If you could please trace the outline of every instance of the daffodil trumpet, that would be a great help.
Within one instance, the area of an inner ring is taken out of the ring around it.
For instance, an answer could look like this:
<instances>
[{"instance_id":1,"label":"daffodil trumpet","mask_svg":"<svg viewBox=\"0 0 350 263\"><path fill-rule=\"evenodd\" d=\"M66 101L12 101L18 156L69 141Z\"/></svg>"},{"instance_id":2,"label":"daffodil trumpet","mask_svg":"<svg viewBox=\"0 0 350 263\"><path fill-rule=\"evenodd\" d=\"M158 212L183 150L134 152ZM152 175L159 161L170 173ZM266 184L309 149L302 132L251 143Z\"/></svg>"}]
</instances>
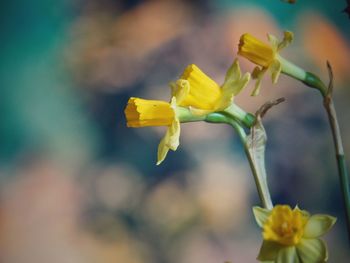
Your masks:
<instances>
[{"instance_id":1,"label":"daffodil trumpet","mask_svg":"<svg viewBox=\"0 0 350 263\"><path fill-rule=\"evenodd\" d=\"M254 69L252 75L256 81L255 88L252 93L252 97L258 95L260 91L262 79L266 72L270 71L273 85L277 82L281 72L286 74L295 76L299 79L305 80L308 76L307 72L285 59L280 55L280 51L289 45L293 40L293 33L285 30L283 40L279 41L275 36L268 34L269 44L265 43L248 33L242 35L239 44L238 54L244 57L257 65Z\"/></svg>"},{"instance_id":2,"label":"daffodil trumpet","mask_svg":"<svg viewBox=\"0 0 350 263\"><path fill-rule=\"evenodd\" d=\"M127 121L127 126L136 128L140 127L153 126L164 126L168 127L165 135L161 141L158 148L158 158L157 165L159 165L165 158L167 154L170 149L174 151L176 150L179 144L180 128L180 122L176 110L176 100L174 97L170 103L163 101L151 100L147 100L139 98L131 97L128 102L127 106L125 110L125 114Z\"/></svg>"},{"instance_id":3,"label":"daffodil trumpet","mask_svg":"<svg viewBox=\"0 0 350 263\"><path fill-rule=\"evenodd\" d=\"M291 43L293 39L293 33L288 31L284 32L284 38L282 41L278 41L278 39L272 35L268 35L268 37L270 44L266 44L253 36L247 33L242 35L240 39L239 46L238 54L246 58L257 65L254 70L252 74L253 78L257 80L256 83L255 88L251 95L255 96L258 95L260 91L261 81L265 73L269 70L271 73L272 82L275 84L277 81L282 70L282 65L281 60L279 54L280 51Z\"/></svg>"},{"instance_id":4,"label":"daffodil trumpet","mask_svg":"<svg viewBox=\"0 0 350 263\"><path fill-rule=\"evenodd\" d=\"M223 111L233 104L232 103L235 96L239 94L241 90L245 88L250 79L250 74L246 73L242 76L238 60L236 59L226 73L224 84L220 86L200 69L194 64L187 66L183 73L177 81L170 83L172 92L172 96L176 98L177 104L179 106L186 107L190 109L193 115L206 115L210 113Z\"/></svg>"},{"instance_id":5,"label":"daffodil trumpet","mask_svg":"<svg viewBox=\"0 0 350 263\"><path fill-rule=\"evenodd\" d=\"M267 71L270 71L273 84L277 83L280 73L283 73L301 81L311 88L316 88L325 96L326 88L322 82L315 74L306 71L280 55L280 51L291 44L294 37L293 33L289 31L285 31L283 40L279 41L275 36L268 34L269 44L263 42L248 33L242 35L240 39L238 54L244 57L257 65L252 74L253 78L257 80L255 89L252 94L254 96L259 94L262 78Z\"/></svg>"},{"instance_id":6,"label":"daffodil trumpet","mask_svg":"<svg viewBox=\"0 0 350 263\"><path fill-rule=\"evenodd\" d=\"M297 206L293 209L287 205L276 205L271 210L258 207L253 208L254 215L257 223L263 230L262 234L263 238L263 242L257 259L263 262L286 263L286 262L297 263L317 263L326 262L328 258L328 254L326 244L319 238L330 230L336 221L335 217L323 214L311 215L306 210L300 210Z\"/></svg>"}]
</instances>

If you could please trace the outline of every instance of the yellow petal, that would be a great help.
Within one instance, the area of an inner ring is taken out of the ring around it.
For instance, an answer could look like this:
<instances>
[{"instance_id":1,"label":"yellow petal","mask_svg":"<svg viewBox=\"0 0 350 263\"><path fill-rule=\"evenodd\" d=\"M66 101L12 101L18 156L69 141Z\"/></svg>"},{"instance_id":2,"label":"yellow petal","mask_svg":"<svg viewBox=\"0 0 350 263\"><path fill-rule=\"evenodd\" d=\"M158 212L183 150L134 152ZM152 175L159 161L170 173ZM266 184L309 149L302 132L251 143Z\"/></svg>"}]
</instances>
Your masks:
<instances>
[{"instance_id":1,"label":"yellow petal","mask_svg":"<svg viewBox=\"0 0 350 263\"><path fill-rule=\"evenodd\" d=\"M271 211L267 209L256 206L253 207L253 212L255 219L257 223L260 227L264 227L263 226L266 222L271 213Z\"/></svg>"},{"instance_id":2,"label":"yellow petal","mask_svg":"<svg viewBox=\"0 0 350 263\"><path fill-rule=\"evenodd\" d=\"M274 62L272 62L269 68L269 69L271 73L272 83L275 84L276 84L280 75L282 69L281 64L279 61L280 60L275 59L277 60L274 60Z\"/></svg>"},{"instance_id":3,"label":"yellow petal","mask_svg":"<svg viewBox=\"0 0 350 263\"><path fill-rule=\"evenodd\" d=\"M336 218L328 215L314 215L312 216L311 216L306 225L304 231L304 237L307 238L316 238L321 236L328 232L335 223L336 222Z\"/></svg>"},{"instance_id":4,"label":"yellow petal","mask_svg":"<svg viewBox=\"0 0 350 263\"><path fill-rule=\"evenodd\" d=\"M241 36L239 44L239 49L238 54L246 58L252 62L263 67L268 67L270 64L275 58L276 53L273 48L269 45L263 42L251 35L247 33Z\"/></svg>"},{"instance_id":5,"label":"yellow petal","mask_svg":"<svg viewBox=\"0 0 350 263\"><path fill-rule=\"evenodd\" d=\"M259 254L257 258L260 261L275 261L276 258L280 249L284 248L285 247L275 242L267 241L264 240L259 252Z\"/></svg>"},{"instance_id":6,"label":"yellow petal","mask_svg":"<svg viewBox=\"0 0 350 263\"><path fill-rule=\"evenodd\" d=\"M250 79L250 75L251 74L247 73L242 77L241 76L241 72L238 61L237 58L227 72L225 79L225 81L221 89L222 93L220 98L216 106L216 111L224 110L225 109L230 106L234 97L235 96L239 94L241 90L245 88L248 83Z\"/></svg>"},{"instance_id":7,"label":"yellow petal","mask_svg":"<svg viewBox=\"0 0 350 263\"><path fill-rule=\"evenodd\" d=\"M225 82L231 81L235 81L241 78L241 72L238 59L235 59L233 63L227 71L225 78Z\"/></svg>"},{"instance_id":8,"label":"yellow petal","mask_svg":"<svg viewBox=\"0 0 350 263\"><path fill-rule=\"evenodd\" d=\"M302 262L303 263L321 263L326 262L328 258L328 254L327 249L325 244L322 240L318 239L302 239L302 241L297 246L297 252Z\"/></svg>"},{"instance_id":9,"label":"yellow petal","mask_svg":"<svg viewBox=\"0 0 350 263\"><path fill-rule=\"evenodd\" d=\"M288 46L293 41L294 35L293 33L289 31L285 31L284 33L284 37L282 41L278 44L278 51L279 51L284 48Z\"/></svg>"},{"instance_id":10,"label":"yellow petal","mask_svg":"<svg viewBox=\"0 0 350 263\"><path fill-rule=\"evenodd\" d=\"M274 262L278 263L307 263L303 261L301 262L300 262L296 249L294 246L287 246L281 249L280 248L276 261Z\"/></svg>"},{"instance_id":11,"label":"yellow petal","mask_svg":"<svg viewBox=\"0 0 350 263\"><path fill-rule=\"evenodd\" d=\"M125 112L124 110L126 118L128 127L134 127L157 126L169 126L173 121L175 117L175 113L168 102L153 100L146 100L138 98L133 97L129 99Z\"/></svg>"},{"instance_id":12,"label":"yellow petal","mask_svg":"<svg viewBox=\"0 0 350 263\"><path fill-rule=\"evenodd\" d=\"M178 104L180 105L185 100L188 95L190 91L190 84L188 80L180 79L175 82L177 83L170 83L171 88L172 92L172 97L175 97Z\"/></svg>"},{"instance_id":13,"label":"yellow petal","mask_svg":"<svg viewBox=\"0 0 350 263\"><path fill-rule=\"evenodd\" d=\"M251 96L256 96L260 93L261 83L262 80L265 73L267 69L266 68L260 69L259 67L255 67L253 72L252 75L253 79L256 79L255 86L255 87L252 93L251 92Z\"/></svg>"},{"instance_id":14,"label":"yellow petal","mask_svg":"<svg viewBox=\"0 0 350 263\"><path fill-rule=\"evenodd\" d=\"M266 35L268 36L268 39L273 49L276 51L278 50L279 41L274 35L270 34Z\"/></svg>"},{"instance_id":15,"label":"yellow petal","mask_svg":"<svg viewBox=\"0 0 350 263\"><path fill-rule=\"evenodd\" d=\"M170 149L174 151L176 150L179 145L180 129L180 123L178 119L175 119L171 125L168 129L165 135L161 141L158 147L158 156L157 165L161 164L165 158L169 150Z\"/></svg>"}]
</instances>

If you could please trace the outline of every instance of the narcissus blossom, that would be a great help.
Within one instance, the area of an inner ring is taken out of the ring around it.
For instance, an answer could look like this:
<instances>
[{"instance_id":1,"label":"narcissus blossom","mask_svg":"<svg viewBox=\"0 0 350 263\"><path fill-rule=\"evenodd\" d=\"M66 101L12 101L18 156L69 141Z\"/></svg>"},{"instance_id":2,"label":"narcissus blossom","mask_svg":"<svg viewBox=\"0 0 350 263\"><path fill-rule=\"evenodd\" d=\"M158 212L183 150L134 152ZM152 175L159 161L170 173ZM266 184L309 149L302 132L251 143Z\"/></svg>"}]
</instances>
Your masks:
<instances>
[{"instance_id":1,"label":"narcissus blossom","mask_svg":"<svg viewBox=\"0 0 350 263\"><path fill-rule=\"evenodd\" d=\"M319 238L327 232L336 222L336 218L328 215L315 215L311 216L307 211L301 210L296 206L293 210L287 205L276 205L272 210L256 207L252 208L258 225L263 228L263 243L257 259L264 262L287 263L319 263L326 262L328 258L327 248L324 242Z\"/></svg>"},{"instance_id":2,"label":"narcissus blossom","mask_svg":"<svg viewBox=\"0 0 350 263\"><path fill-rule=\"evenodd\" d=\"M224 83L221 87L213 80L200 70L196 65L192 64L187 67L180 78L174 83L170 83L172 90L172 96L176 97L177 105L185 107L189 107L192 113L196 115L204 115L213 112L223 110L231 105L233 97L235 96L246 86L250 79L250 75L248 72L242 76L238 61L236 59L227 72Z\"/></svg>"},{"instance_id":3,"label":"narcissus blossom","mask_svg":"<svg viewBox=\"0 0 350 263\"><path fill-rule=\"evenodd\" d=\"M282 69L282 59L279 54L280 50L286 47L292 42L293 38L293 33L288 31L284 32L284 37L282 41L279 41L275 36L268 34L268 39L270 43L266 44L253 36L247 33L242 35L240 39L239 46L238 54L246 58L252 62L258 65L254 70L252 74L253 78L257 79L256 83L255 88L252 94L254 96L259 94L261 83L262 78L266 71L271 71L272 82L275 84L277 81Z\"/></svg>"},{"instance_id":4,"label":"narcissus blossom","mask_svg":"<svg viewBox=\"0 0 350 263\"><path fill-rule=\"evenodd\" d=\"M163 101L153 100L147 100L139 98L131 97L128 102L127 106L125 110L125 114L127 121L127 126L136 128L140 127L153 126L167 126L168 128L165 135L161 141L158 147L158 158L157 165L159 165L165 158L169 150L170 149L174 151L176 150L179 144L180 130L180 122L177 116L176 111L176 99L177 98L173 97L171 103Z\"/></svg>"}]
</instances>

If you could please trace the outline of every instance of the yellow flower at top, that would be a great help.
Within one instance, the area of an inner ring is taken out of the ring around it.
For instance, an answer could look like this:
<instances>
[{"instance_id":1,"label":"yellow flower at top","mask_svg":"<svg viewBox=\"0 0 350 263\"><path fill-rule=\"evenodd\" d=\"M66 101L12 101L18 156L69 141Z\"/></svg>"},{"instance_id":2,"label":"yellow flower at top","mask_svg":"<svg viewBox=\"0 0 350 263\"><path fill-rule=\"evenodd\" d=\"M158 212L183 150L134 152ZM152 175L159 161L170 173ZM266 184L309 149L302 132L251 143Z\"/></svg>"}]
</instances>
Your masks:
<instances>
[{"instance_id":1,"label":"yellow flower at top","mask_svg":"<svg viewBox=\"0 0 350 263\"><path fill-rule=\"evenodd\" d=\"M258 65L254 70L252 74L253 78L257 79L255 88L252 94L254 96L259 94L261 82L263 76L268 69L271 73L272 81L275 84L277 81L282 69L282 65L281 63L282 59L279 54L280 50L286 47L292 42L293 38L293 33L288 31L284 32L284 37L282 41L279 41L275 36L268 34L268 39L270 43L266 44L253 36L247 33L242 35L240 39L239 46L238 54L246 58L252 62Z\"/></svg>"},{"instance_id":2,"label":"yellow flower at top","mask_svg":"<svg viewBox=\"0 0 350 263\"><path fill-rule=\"evenodd\" d=\"M204 115L212 112L224 110L226 108L231 105L233 97L235 96L246 86L250 79L250 75L248 72L242 76L238 61L236 59L228 71L227 71L224 84L220 86L213 80L199 69L196 65L192 64L186 68L180 78L174 83L170 83L172 90L172 96L176 97L177 105L184 107L189 107L192 113L196 115Z\"/></svg>"},{"instance_id":3,"label":"yellow flower at top","mask_svg":"<svg viewBox=\"0 0 350 263\"><path fill-rule=\"evenodd\" d=\"M287 205L277 205L271 210L269 210L254 206L253 211L258 225L263 228L263 243L258 256L258 260L279 263L291 262L292 263L317 263L326 262L328 258L327 248L325 244L319 237L323 235L334 225L336 218L328 215L315 215L311 216L307 211L301 210L296 206L293 210Z\"/></svg>"},{"instance_id":4,"label":"yellow flower at top","mask_svg":"<svg viewBox=\"0 0 350 263\"><path fill-rule=\"evenodd\" d=\"M147 100L139 98L131 97L128 102L127 106L125 110L125 114L127 121L127 126L136 128L140 127L153 126L167 126L168 128L165 135L161 141L158 147L158 158L157 165L159 165L165 158L169 150L170 149L174 151L176 150L179 144L180 128L180 123L176 113L176 100L174 97L170 103L164 101L152 100Z\"/></svg>"}]
</instances>

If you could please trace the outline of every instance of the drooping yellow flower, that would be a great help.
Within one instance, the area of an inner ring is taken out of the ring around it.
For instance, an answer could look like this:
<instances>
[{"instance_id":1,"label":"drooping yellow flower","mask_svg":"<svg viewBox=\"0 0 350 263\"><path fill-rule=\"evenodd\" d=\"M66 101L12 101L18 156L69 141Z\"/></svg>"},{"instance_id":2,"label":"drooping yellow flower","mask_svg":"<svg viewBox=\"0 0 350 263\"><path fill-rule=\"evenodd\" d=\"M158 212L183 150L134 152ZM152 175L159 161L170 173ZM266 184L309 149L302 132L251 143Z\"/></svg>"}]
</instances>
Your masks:
<instances>
[{"instance_id":1,"label":"drooping yellow flower","mask_svg":"<svg viewBox=\"0 0 350 263\"><path fill-rule=\"evenodd\" d=\"M250 74L248 73L242 76L238 61L236 59L227 72L224 83L221 87L213 80L200 70L196 65L192 64L187 67L180 78L176 83L170 83L172 90L172 96L176 96L178 106L189 107L192 113L198 115L204 115L212 112L224 110L226 108L231 105L233 97L235 96L246 86L250 79Z\"/></svg>"},{"instance_id":2,"label":"drooping yellow flower","mask_svg":"<svg viewBox=\"0 0 350 263\"><path fill-rule=\"evenodd\" d=\"M125 114L127 121L127 126L136 128L140 127L153 126L167 126L168 128L165 135L161 141L158 148L158 158L157 165L159 165L165 158L169 150L170 149L174 151L176 150L179 144L180 130L180 123L176 113L176 100L173 96L171 103L163 101L153 100L147 100L139 98L131 97L128 102L127 106L125 110Z\"/></svg>"},{"instance_id":3,"label":"drooping yellow flower","mask_svg":"<svg viewBox=\"0 0 350 263\"><path fill-rule=\"evenodd\" d=\"M128 127L134 127L157 126L169 126L173 122L175 114L173 109L169 103L164 101L151 100L147 100L139 98L131 97L128 102L125 112Z\"/></svg>"},{"instance_id":4,"label":"drooping yellow flower","mask_svg":"<svg viewBox=\"0 0 350 263\"><path fill-rule=\"evenodd\" d=\"M282 69L281 61L282 59L279 54L280 50L286 47L292 42L293 38L293 33L288 31L284 32L284 37L282 41L279 41L275 36L268 34L268 39L271 44L266 44L253 36L247 33L242 35L240 39L239 46L238 54L246 58L252 62L258 65L254 70L252 74L253 78L257 79L254 90L252 94L254 96L259 94L261 83L262 77L268 69L271 73L272 81L275 84L277 81Z\"/></svg>"},{"instance_id":5,"label":"drooping yellow flower","mask_svg":"<svg viewBox=\"0 0 350 263\"><path fill-rule=\"evenodd\" d=\"M307 211L301 210L296 206L293 210L287 205L277 205L271 210L269 210L254 206L253 211L258 225L263 228L263 243L258 256L258 260L279 263L319 263L326 262L328 258L327 248L324 242L319 238L327 232L336 222L336 218L328 215L315 215L311 216Z\"/></svg>"}]
</instances>

